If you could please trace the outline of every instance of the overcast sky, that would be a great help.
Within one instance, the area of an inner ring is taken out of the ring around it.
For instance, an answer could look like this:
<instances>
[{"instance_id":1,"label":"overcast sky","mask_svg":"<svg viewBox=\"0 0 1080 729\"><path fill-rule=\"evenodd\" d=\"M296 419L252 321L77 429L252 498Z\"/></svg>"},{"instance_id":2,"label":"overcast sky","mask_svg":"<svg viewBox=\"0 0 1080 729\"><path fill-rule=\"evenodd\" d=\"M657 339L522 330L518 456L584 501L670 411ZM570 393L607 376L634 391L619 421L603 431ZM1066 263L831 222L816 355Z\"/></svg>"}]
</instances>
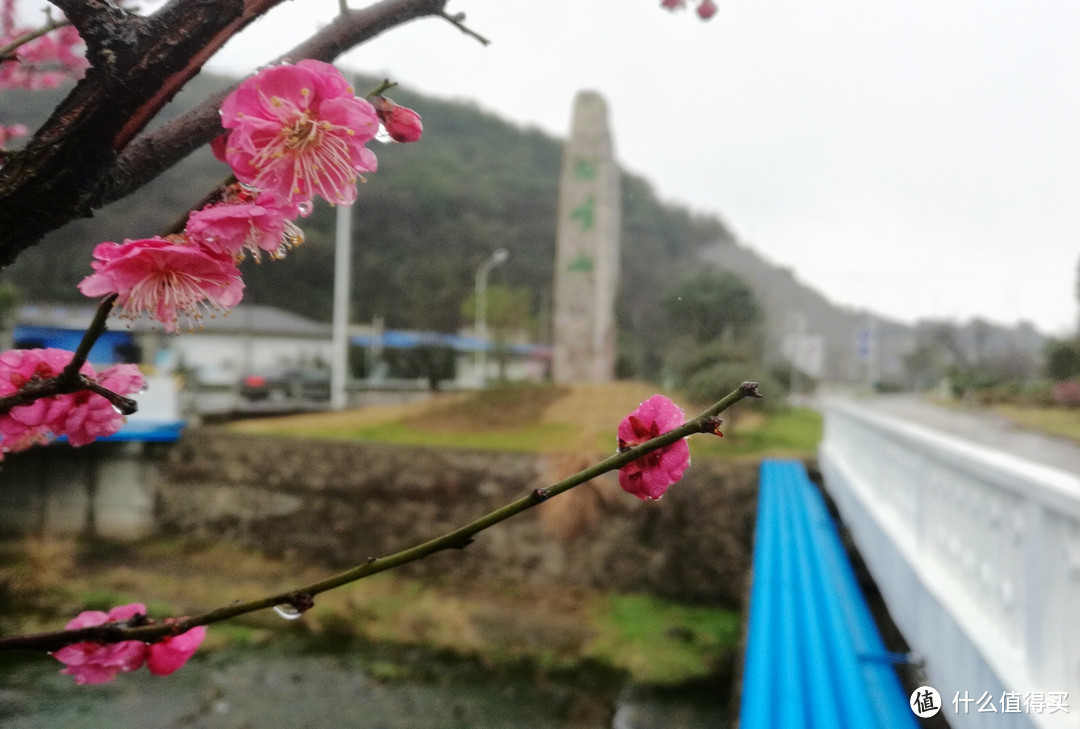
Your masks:
<instances>
[{"instance_id":1,"label":"overcast sky","mask_svg":"<svg viewBox=\"0 0 1080 729\"><path fill-rule=\"evenodd\" d=\"M448 10L466 12L468 26L493 40L486 48L440 19L426 19L395 29L346 55L342 66L388 77L417 90L445 98L467 99L514 122L564 136L578 89L597 89L607 98L618 160L631 171L649 179L662 199L722 217L743 243L776 264L793 267L796 276L837 303L868 309L908 322L924 317L985 318L1004 324L1027 319L1051 335L1070 332L1077 322L1076 278L1080 244L1080 3L1068 0L717 0L721 12L705 24L691 11L673 13L659 9L659 0L451 0ZM227 47L209 65L220 70L239 71L270 61L331 16L338 0L296 0L279 8Z\"/></svg>"}]
</instances>

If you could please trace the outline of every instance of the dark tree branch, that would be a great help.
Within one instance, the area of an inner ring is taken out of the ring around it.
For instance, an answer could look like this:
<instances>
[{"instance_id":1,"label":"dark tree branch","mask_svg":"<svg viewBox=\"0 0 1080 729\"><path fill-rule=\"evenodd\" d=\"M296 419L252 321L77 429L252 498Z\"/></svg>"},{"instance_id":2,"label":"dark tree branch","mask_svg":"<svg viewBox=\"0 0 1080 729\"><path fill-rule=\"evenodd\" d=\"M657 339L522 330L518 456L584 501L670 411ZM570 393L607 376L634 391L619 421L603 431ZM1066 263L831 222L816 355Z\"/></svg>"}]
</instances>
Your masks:
<instances>
[{"instance_id":1,"label":"dark tree branch","mask_svg":"<svg viewBox=\"0 0 1080 729\"><path fill-rule=\"evenodd\" d=\"M72 12L72 23L96 25L95 36L104 39L93 42L92 67L26 146L0 168L0 268L9 264L20 252L41 240L44 234L75 218L90 216L95 207L94 193L134 129L146 124L181 84L200 70L190 63L209 47L226 42L221 31L238 26L244 11L244 0L180 0L169 5L151 19L99 12L89 15L97 2L64 1ZM280 0L248 0L266 5ZM123 44L105 38L129 40Z\"/></svg>"},{"instance_id":2,"label":"dark tree branch","mask_svg":"<svg viewBox=\"0 0 1080 729\"><path fill-rule=\"evenodd\" d=\"M118 297L116 294L112 294L101 301L92 321L84 333L71 361L60 377L71 381L78 376L79 371L87 359L94 345L107 328L107 319Z\"/></svg>"},{"instance_id":3,"label":"dark tree branch","mask_svg":"<svg viewBox=\"0 0 1080 729\"><path fill-rule=\"evenodd\" d=\"M123 53L137 42L144 29L144 20L139 16L126 10L107 0L52 0L53 4L62 10L87 46L86 56L92 67L110 67L117 59L117 50Z\"/></svg>"},{"instance_id":4,"label":"dark tree branch","mask_svg":"<svg viewBox=\"0 0 1080 729\"><path fill-rule=\"evenodd\" d=\"M0 171L0 269L47 233L141 187L219 132L218 108L224 94L208 100L198 109L135 145L130 142L227 39L282 0L173 0L148 19L110 9L106 0L58 0L74 24L92 35L91 69L24 149L6 159ZM289 53L286 57L331 60L346 50L390 28L419 17L441 14L446 0L385 0L369 7L342 13L329 25Z\"/></svg>"},{"instance_id":5,"label":"dark tree branch","mask_svg":"<svg viewBox=\"0 0 1080 729\"><path fill-rule=\"evenodd\" d=\"M38 399L88 390L104 397L123 415L131 415L138 410L136 401L106 388L96 381L76 371L74 378L69 378L63 373L54 377L30 382L15 394L0 398L0 414L9 412L13 408L29 404Z\"/></svg>"},{"instance_id":6,"label":"dark tree branch","mask_svg":"<svg viewBox=\"0 0 1080 729\"><path fill-rule=\"evenodd\" d=\"M177 71L163 79L159 89L147 101L141 114L134 116L118 133L114 143L116 149L121 150L140 132L166 103L200 70L207 60L223 46L230 38L283 0L224 0L228 2L240 2L243 6L242 12L214 34L206 43L196 47ZM175 34L175 28L182 27L191 15L200 12L193 7L197 0L171 0L171 2L150 18L149 32L164 39L161 50L170 54L174 53L173 45L168 39ZM207 3L216 4L223 0L200 0Z\"/></svg>"},{"instance_id":7,"label":"dark tree branch","mask_svg":"<svg viewBox=\"0 0 1080 729\"><path fill-rule=\"evenodd\" d=\"M118 153L223 43L241 28L282 0L174 0L148 19L117 11L103 0L60 0L60 7L70 12L71 21L91 36L87 41L91 68L23 150L7 159L0 172L0 267L8 265L23 250L39 241L46 233L78 217L88 217L97 206L96 191L110 171Z\"/></svg>"}]
</instances>

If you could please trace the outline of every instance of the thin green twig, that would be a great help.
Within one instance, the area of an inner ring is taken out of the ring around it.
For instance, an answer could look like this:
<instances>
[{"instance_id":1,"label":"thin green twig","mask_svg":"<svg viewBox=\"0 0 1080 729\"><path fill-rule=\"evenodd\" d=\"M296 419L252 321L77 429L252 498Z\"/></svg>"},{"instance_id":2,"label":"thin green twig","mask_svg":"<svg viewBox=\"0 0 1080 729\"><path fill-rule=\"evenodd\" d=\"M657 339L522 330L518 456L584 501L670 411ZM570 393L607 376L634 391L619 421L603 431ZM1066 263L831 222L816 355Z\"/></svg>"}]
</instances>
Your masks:
<instances>
[{"instance_id":1,"label":"thin green twig","mask_svg":"<svg viewBox=\"0 0 1080 729\"><path fill-rule=\"evenodd\" d=\"M301 611L310 608L316 595L449 549L462 549L470 543L475 535L490 527L605 473L616 470L653 451L693 434L716 432L719 424L719 414L746 397L759 397L757 383L744 382L740 387L685 424L637 446L617 453L602 461L548 487L536 489L512 502L448 533L388 556L379 558L372 557L362 564L323 580L281 593L217 608L199 615L160 621L145 625L129 626L118 623L79 629L22 636L0 637L0 651L17 649L51 651L77 642L90 641L107 643L131 640L154 642L171 635L176 635L199 625L207 625L279 605L287 605Z\"/></svg>"},{"instance_id":2,"label":"thin green twig","mask_svg":"<svg viewBox=\"0 0 1080 729\"><path fill-rule=\"evenodd\" d=\"M490 45L490 40L465 25L465 13L450 14L444 11L435 13L459 29L463 33L473 38L485 46Z\"/></svg>"},{"instance_id":3,"label":"thin green twig","mask_svg":"<svg viewBox=\"0 0 1080 729\"><path fill-rule=\"evenodd\" d=\"M72 24L67 19L55 20L48 18L46 24L38 28L30 30L18 36L8 43L0 47L0 61L6 61L16 59L16 52L19 47L39 38L57 29L67 26Z\"/></svg>"}]
</instances>

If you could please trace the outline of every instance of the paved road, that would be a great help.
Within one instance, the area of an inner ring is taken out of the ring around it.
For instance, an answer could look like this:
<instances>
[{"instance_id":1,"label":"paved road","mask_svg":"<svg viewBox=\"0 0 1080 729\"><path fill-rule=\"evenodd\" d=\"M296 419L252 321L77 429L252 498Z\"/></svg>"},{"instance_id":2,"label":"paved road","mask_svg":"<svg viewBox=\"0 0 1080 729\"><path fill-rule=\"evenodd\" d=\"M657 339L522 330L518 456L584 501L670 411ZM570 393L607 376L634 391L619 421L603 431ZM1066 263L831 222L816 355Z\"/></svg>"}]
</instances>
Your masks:
<instances>
[{"instance_id":1,"label":"paved road","mask_svg":"<svg viewBox=\"0 0 1080 729\"><path fill-rule=\"evenodd\" d=\"M1032 461L1080 475L1080 444L1068 439L1036 432L1022 428L1003 416L980 411L950 408L935 405L917 396L899 395L856 398L850 400L886 415L899 418L930 429L944 432L952 436L977 443Z\"/></svg>"}]
</instances>

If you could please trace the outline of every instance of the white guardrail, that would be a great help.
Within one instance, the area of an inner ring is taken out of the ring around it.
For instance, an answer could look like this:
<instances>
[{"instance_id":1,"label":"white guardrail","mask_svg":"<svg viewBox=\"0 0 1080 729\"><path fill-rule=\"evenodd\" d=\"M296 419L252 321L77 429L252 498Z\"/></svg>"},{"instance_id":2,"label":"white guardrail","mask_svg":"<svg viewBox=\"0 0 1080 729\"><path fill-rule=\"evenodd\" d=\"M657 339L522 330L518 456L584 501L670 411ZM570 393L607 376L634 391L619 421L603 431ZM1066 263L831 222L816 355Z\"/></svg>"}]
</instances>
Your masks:
<instances>
[{"instance_id":1,"label":"white guardrail","mask_svg":"<svg viewBox=\"0 0 1080 729\"><path fill-rule=\"evenodd\" d=\"M855 404L835 402L826 407L824 440L819 451L824 482L886 602L891 615L913 651L924 658L928 684L940 693L943 715L955 729L963 727L1080 727L1080 476L1037 464L929 429L861 409Z\"/></svg>"}]
</instances>

